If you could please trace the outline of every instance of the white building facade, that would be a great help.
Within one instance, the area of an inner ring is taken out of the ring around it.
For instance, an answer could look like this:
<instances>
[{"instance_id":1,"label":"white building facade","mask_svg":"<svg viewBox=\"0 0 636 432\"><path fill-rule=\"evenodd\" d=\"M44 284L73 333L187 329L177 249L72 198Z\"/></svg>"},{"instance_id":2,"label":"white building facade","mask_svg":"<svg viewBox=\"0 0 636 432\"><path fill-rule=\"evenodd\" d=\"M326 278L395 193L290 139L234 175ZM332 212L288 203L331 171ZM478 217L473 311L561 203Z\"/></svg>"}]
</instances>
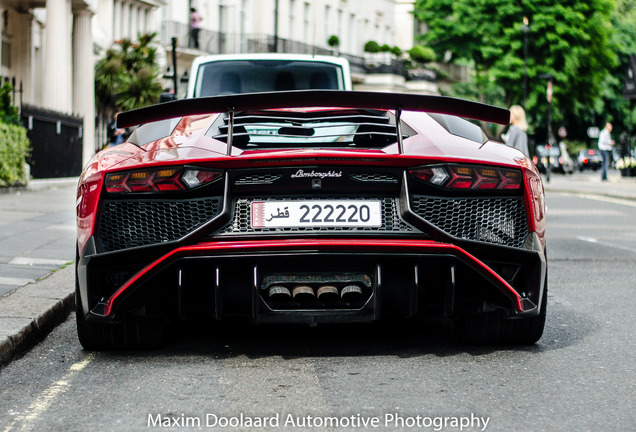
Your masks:
<instances>
[{"instance_id":1,"label":"white building facade","mask_svg":"<svg viewBox=\"0 0 636 432\"><path fill-rule=\"evenodd\" d=\"M83 117L84 163L95 153L95 122L94 63L117 39L128 38L134 41L139 34L157 32L162 45L166 48L166 66L171 64L172 38L177 40L178 75L182 76L195 56L203 54L252 52L284 52L324 54L337 53L354 61L365 58L364 46L369 40L408 50L413 44L412 0L0 0L0 32L2 39L0 50L0 76L14 78L22 89L21 102L60 112ZM196 8L203 18L199 49L192 48L190 37L190 7ZM340 44L336 47L329 46L328 39L336 35Z\"/></svg>"},{"instance_id":2,"label":"white building facade","mask_svg":"<svg viewBox=\"0 0 636 432\"><path fill-rule=\"evenodd\" d=\"M255 41L261 38L272 38L324 49L330 49L327 42L330 36L338 36L340 43L340 51L355 55L362 55L364 44L371 39L381 44L395 45L396 29L394 20L395 0L192 0L186 1L170 0L162 10L162 21L166 23L171 22L185 26L171 35L186 41L190 7L196 8L203 18L202 25L204 30L223 35L225 40L214 39L213 35L202 41L201 49L210 52L218 52L220 48L226 52L245 52L250 49L249 40Z\"/></svg>"},{"instance_id":3,"label":"white building facade","mask_svg":"<svg viewBox=\"0 0 636 432\"><path fill-rule=\"evenodd\" d=\"M82 159L85 164L95 152L95 123L94 64L101 50L109 48L114 40L125 37L135 39L138 33L158 31L157 9L165 3L161 1L127 0L0 0L0 32L2 36L0 76L15 82L15 86L23 90L16 102L35 106L55 112L83 117L83 151Z\"/></svg>"}]
</instances>

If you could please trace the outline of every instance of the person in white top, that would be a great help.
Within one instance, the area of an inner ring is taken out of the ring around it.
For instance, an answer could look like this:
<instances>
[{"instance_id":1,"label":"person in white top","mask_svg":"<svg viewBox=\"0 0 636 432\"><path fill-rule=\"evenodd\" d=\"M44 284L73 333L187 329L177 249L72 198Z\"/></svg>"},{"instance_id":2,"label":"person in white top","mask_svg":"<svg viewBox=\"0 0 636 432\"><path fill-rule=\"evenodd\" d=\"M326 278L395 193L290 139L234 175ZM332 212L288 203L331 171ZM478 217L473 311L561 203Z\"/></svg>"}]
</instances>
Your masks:
<instances>
[{"instance_id":1,"label":"person in white top","mask_svg":"<svg viewBox=\"0 0 636 432\"><path fill-rule=\"evenodd\" d=\"M529 154L527 142L528 140L526 132L528 126L524 109L518 105L514 105L510 107L511 117L511 125L508 131L505 142L509 146L522 151L527 157Z\"/></svg>"},{"instance_id":2,"label":"person in white top","mask_svg":"<svg viewBox=\"0 0 636 432\"><path fill-rule=\"evenodd\" d=\"M611 138L612 124L609 122L607 122L603 130L599 133L598 146L602 156L602 164L601 181L607 181L607 171L611 158L612 150L615 143Z\"/></svg>"}]
</instances>

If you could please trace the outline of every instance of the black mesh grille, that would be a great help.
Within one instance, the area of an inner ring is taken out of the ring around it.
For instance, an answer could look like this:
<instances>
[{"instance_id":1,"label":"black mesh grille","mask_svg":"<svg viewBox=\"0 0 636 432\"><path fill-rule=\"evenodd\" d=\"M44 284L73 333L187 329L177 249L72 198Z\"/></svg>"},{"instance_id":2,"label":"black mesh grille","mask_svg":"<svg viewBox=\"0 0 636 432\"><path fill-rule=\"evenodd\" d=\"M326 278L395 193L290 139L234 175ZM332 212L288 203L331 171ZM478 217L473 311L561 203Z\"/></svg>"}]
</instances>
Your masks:
<instances>
[{"instance_id":1,"label":"black mesh grille","mask_svg":"<svg viewBox=\"0 0 636 432\"><path fill-rule=\"evenodd\" d=\"M397 178L393 175L388 174L366 173L352 173L351 176L353 179L362 182L367 182L390 183L396 183L398 182Z\"/></svg>"},{"instance_id":2,"label":"black mesh grille","mask_svg":"<svg viewBox=\"0 0 636 432\"><path fill-rule=\"evenodd\" d=\"M269 200L269 201L314 200L318 199L327 200L343 199L340 197L332 197L294 196L292 197L262 197L240 198L235 200L234 208L235 208L233 220L226 228L221 231L222 234L241 234L259 232L259 233L266 232L276 233L287 232L337 232L341 233L352 232L412 232L413 228L402 220L399 216L396 198L360 197L351 196L346 198L352 200L381 199L383 211L382 218L382 226L378 227L306 227L284 228L252 228L250 223L251 219L251 202Z\"/></svg>"},{"instance_id":3,"label":"black mesh grille","mask_svg":"<svg viewBox=\"0 0 636 432\"><path fill-rule=\"evenodd\" d=\"M528 233L528 226L524 204L521 198L506 197L498 198L448 198L421 196L413 196L412 201L412 208L415 213L440 229L453 236L460 238L517 247L522 246Z\"/></svg>"},{"instance_id":4,"label":"black mesh grille","mask_svg":"<svg viewBox=\"0 0 636 432\"><path fill-rule=\"evenodd\" d=\"M249 175L245 175L240 177L235 180L235 184L240 185L265 184L269 184L273 183L281 178L281 174L251 174Z\"/></svg>"},{"instance_id":5,"label":"black mesh grille","mask_svg":"<svg viewBox=\"0 0 636 432\"><path fill-rule=\"evenodd\" d=\"M97 233L102 246L106 251L110 251L177 240L211 219L219 213L221 208L221 198L201 198L185 200L104 200Z\"/></svg>"}]
</instances>

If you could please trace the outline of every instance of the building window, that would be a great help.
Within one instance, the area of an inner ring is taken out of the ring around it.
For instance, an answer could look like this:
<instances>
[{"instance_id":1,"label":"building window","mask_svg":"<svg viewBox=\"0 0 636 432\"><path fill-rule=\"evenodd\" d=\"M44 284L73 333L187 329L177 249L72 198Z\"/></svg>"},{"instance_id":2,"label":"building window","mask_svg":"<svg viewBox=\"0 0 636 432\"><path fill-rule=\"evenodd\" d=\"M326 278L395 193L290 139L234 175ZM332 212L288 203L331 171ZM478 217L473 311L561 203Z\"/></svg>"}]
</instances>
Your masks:
<instances>
[{"instance_id":1,"label":"building window","mask_svg":"<svg viewBox=\"0 0 636 432\"><path fill-rule=\"evenodd\" d=\"M295 14L295 0L290 0L289 3L289 40L293 39L295 34L294 30L295 24L294 18Z\"/></svg>"},{"instance_id":2,"label":"building window","mask_svg":"<svg viewBox=\"0 0 636 432\"><path fill-rule=\"evenodd\" d=\"M303 20L303 24L304 38L303 42L307 44L311 44L313 42L311 37L312 33L311 14L311 5L309 2L305 2L304 5Z\"/></svg>"}]
</instances>

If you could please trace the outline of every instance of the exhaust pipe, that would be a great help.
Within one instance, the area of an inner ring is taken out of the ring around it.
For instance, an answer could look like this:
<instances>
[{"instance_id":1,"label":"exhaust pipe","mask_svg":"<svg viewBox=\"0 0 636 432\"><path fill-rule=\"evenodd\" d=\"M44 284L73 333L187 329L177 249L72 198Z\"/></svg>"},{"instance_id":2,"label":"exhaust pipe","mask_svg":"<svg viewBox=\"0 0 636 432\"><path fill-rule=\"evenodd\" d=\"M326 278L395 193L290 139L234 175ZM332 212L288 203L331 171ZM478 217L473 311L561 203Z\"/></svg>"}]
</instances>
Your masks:
<instances>
[{"instance_id":1,"label":"exhaust pipe","mask_svg":"<svg viewBox=\"0 0 636 432\"><path fill-rule=\"evenodd\" d=\"M327 285L320 287L317 291L317 295L318 299L324 302L332 302L336 300L340 297L338 290L335 286Z\"/></svg>"},{"instance_id":2,"label":"exhaust pipe","mask_svg":"<svg viewBox=\"0 0 636 432\"><path fill-rule=\"evenodd\" d=\"M362 298L362 290L359 286L355 285L348 285L343 288L341 292L341 296L343 300L348 302L357 301Z\"/></svg>"},{"instance_id":3,"label":"exhaust pipe","mask_svg":"<svg viewBox=\"0 0 636 432\"><path fill-rule=\"evenodd\" d=\"M288 288L280 285L274 285L269 288L268 294L271 301L287 301L291 299L291 294Z\"/></svg>"},{"instance_id":4,"label":"exhaust pipe","mask_svg":"<svg viewBox=\"0 0 636 432\"><path fill-rule=\"evenodd\" d=\"M293 298L299 302L308 302L315 298L315 294L313 289L307 285L299 285L294 288L292 292Z\"/></svg>"}]
</instances>

